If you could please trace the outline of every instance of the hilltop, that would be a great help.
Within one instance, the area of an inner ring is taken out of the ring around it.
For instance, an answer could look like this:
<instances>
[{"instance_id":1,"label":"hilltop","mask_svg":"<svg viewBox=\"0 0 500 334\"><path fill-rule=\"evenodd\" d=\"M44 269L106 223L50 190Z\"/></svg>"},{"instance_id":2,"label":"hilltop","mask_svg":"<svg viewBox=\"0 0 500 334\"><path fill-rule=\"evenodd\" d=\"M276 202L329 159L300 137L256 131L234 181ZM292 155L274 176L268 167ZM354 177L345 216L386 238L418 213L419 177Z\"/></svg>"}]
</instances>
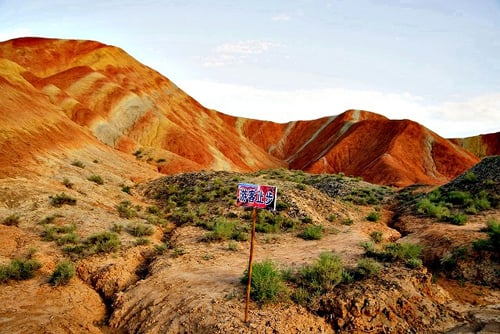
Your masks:
<instances>
[{"instance_id":1,"label":"hilltop","mask_svg":"<svg viewBox=\"0 0 500 334\"><path fill-rule=\"evenodd\" d=\"M148 163L151 167L164 174L204 170L221 170L249 172L267 168L285 167L315 173L342 173L361 177L372 183L400 186L405 186L416 183L443 184L478 162L478 157L411 120L392 120L368 111L350 110L340 115L309 121L298 121L281 124L229 116L204 107L161 74L140 63L119 48L91 41L21 38L0 43L1 81L2 94L0 100L4 106L0 127L10 130L3 134L0 151L4 157L1 172L15 175L19 168L24 171L37 163L35 157L49 151L66 151L80 147L92 147L114 153L103 145ZM45 143L40 148L31 142Z\"/></svg>"}]
</instances>

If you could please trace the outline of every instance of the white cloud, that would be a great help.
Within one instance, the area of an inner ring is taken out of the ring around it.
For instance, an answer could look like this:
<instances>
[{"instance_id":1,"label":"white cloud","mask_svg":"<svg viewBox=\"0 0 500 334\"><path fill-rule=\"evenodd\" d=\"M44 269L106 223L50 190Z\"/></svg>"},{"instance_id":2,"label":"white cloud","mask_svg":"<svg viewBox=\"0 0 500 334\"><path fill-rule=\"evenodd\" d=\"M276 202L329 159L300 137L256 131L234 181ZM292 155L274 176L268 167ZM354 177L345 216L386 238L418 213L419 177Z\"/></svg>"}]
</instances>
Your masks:
<instances>
[{"instance_id":1,"label":"white cloud","mask_svg":"<svg viewBox=\"0 0 500 334\"><path fill-rule=\"evenodd\" d=\"M271 18L273 22L274 21L289 21L291 20L291 16L285 13L281 13L276 15Z\"/></svg>"},{"instance_id":2,"label":"white cloud","mask_svg":"<svg viewBox=\"0 0 500 334\"><path fill-rule=\"evenodd\" d=\"M217 53L228 54L261 54L267 51L272 48L280 46L279 44L273 42L261 40L246 40L244 41L239 41L235 43L226 43L218 46L215 50Z\"/></svg>"},{"instance_id":3,"label":"white cloud","mask_svg":"<svg viewBox=\"0 0 500 334\"><path fill-rule=\"evenodd\" d=\"M234 85L204 81L185 81L178 83L185 91L206 106L228 114L250 118L268 120L282 123L294 120L308 120L326 116L337 115L348 109L361 109L375 112L383 115L391 119L409 119L417 122L446 138L469 136L500 131L500 108L497 103L500 99L500 94L479 97L463 102L445 103L437 105L426 105L421 97L409 93L397 94L391 94L375 91L364 91L326 88L322 89L288 91L264 90L246 86Z\"/></svg>"},{"instance_id":4,"label":"white cloud","mask_svg":"<svg viewBox=\"0 0 500 334\"><path fill-rule=\"evenodd\" d=\"M203 65L208 67L223 66L231 64L242 63L250 57L260 55L267 52L273 48L280 47L281 45L274 42L262 40L245 40L232 43L227 43L217 46L214 50L214 54L203 59Z\"/></svg>"}]
</instances>

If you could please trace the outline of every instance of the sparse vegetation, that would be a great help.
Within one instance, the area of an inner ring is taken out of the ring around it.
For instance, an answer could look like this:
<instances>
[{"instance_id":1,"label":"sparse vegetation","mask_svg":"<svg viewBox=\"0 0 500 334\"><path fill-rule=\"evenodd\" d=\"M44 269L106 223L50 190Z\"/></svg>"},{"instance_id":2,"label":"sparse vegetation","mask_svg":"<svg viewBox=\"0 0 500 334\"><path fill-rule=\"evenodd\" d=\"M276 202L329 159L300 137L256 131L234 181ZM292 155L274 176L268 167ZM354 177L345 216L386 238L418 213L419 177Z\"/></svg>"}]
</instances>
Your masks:
<instances>
[{"instance_id":1,"label":"sparse vegetation","mask_svg":"<svg viewBox=\"0 0 500 334\"><path fill-rule=\"evenodd\" d=\"M92 175L88 177L88 180L93 182L99 185L103 185L104 183L104 181L102 177L98 175Z\"/></svg>"},{"instance_id":2,"label":"sparse vegetation","mask_svg":"<svg viewBox=\"0 0 500 334\"><path fill-rule=\"evenodd\" d=\"M154 234L155 230L154 226L137 222L138 223L134 223L127 226L127 232L132 235L138 237L149 236L153 234Z\"/></svg>"},{"instance_id":3,"label":"sparse vegetation","mask_svg":"<svg viewBox=\"0 0 500 334\"><path fill-rule=\"evenodd\" d=\"M20 216L17 214L12 214L3 219L2 224L8 226L18 226L20 221Z\"/></svg>"},{"instance_id":4,"label":"sparse vegetation","mask_svg":"<svg viewBox=\"0 0 500 334\"><path fill-rule=\"evenodd\" d=\"M261 304L266 304L285 299L288 294L288 290L281 272L275 263L269 260L265 260L265 261L253 264L252 269L251 292L251 298L255 301ZM248 270L245 271L241 280L242 284L248 284Z\"/></svg>"},{"instance_id":5,"label":"sparse vegetation","mask_svg":"<svg viewBox=\"0 0 500 334\"><path fill-rule=\"evenodd\" d=\"M374 276L379 273L382 267L381 266L378 262L371 258L363 258L358 261L356 269L356 273L362 276L363 277L369 277Z\"/></svg>"},{"instance_id":6,"label":"sparse vegetation","mask_svg":"<svg viewBox=\"0 0 500 334\"><path fill-rule=\"evenodd\" d=\"M353 224L354 224L354 220L351 218L346 218L342 220L342 224L345 225L349 226Z\"/></svg>"},{"instance_id":7,"label":"sparse vegetation","mask_svg":"<svg viewBox=\"0 0 500 334\"><path fill-rule=\"evenodd\" d=\"M78 160L76 160L72 162L71 165L84 169L82 168L85 168L85 164L82 161Z\"/></svg>"},{"instance_id":8,"label":"sparse vegetation","mask_svg":"<svg viewBox=\"0 0 500 334\"><path fill-rule=\"evenodd\" d=\"M379 213L375 211L371 211L366 218L369 221L376 222L380 219L380 215Z\"/></svg>"},{"instance_id":9,"label":"sparse vegetation","mask_svg":"<svg viewBox=\"0 0 500 334\"><path fill-rule=\"evenodd\" d=\"M137 216L137 210L133 207L131 202L129 201L122 201L115 207L117 210L120 217L129 219Z\"/></svg>"},{"instance_id":10,"label":"sparse vegetation","mask_svg":"<svg viewBox=\"0 0 500 334\"><path fill-rule=\"evenodd\" d=\"M62 183L66 188L71 189L72 189L74 184L67 178L64 178L62 182Z\"/></svg>"},{"instance_id":11,"label":"sparse vegetation","mask_svg":"<svg viewBox=\"0 0 500 334\"><path fill-rule=\"evenodd\" d=\"M343 274L343 267L342 262L339 256L335 254L326 252L320 254L319 258L312 264L304 266L299 272L298 282L298 286L308 291L311 296L316 296L331 290L337 285L342 282Z\"/></svg>"},{"instance_id":12,"label":"sparse vegetation","mask_svg":"<svg viewBox=\"0 0 500 334\"><path fill-rule=\"evenodd\" d=\"M382 237L383 235L381 231L374 231L370 233L370 237L372 241L376 243L380 243L382 241Z\"/></svg>"},{"instance_id":13,"label":"sparse vegetation","mask_svg":"<svg viewBox=\"0 0 500 334\"><path fill-rule=\"evenodd\" d=\"M50 278L49 283L55 286L59 286L68 284L72 277L75 275L76 271L75 265L69 260L66 260L59 263L56 267Z\"/></svg>"},{"instance_id":14,"label":"sparse vegetation","mask_svg":"<svg viewBox=\"0 0 500 334\"><path fill-rule=\"evenodd\" d=\"M302 233L299 234L299 238L300 237L305 240L320 240L322 237L323 227L320 225L313 225L311 226L307 226Z\"/></svg>"},{"instance_id":15,"label":"sparse vegetation","mask_svg":"<svg viewBox=\"0 0 500 334\"><path fill-rule=\"evenodd\" d=\"M76 205L77 200L74 198L68 195L63 192L54 196L51 196L50 199L51 204L55 207L60 207L63 205Z\"/></svg>"},{"instance_id":16,"label":"sparse vegetation","mask_svg":"<svg viewBox=\"0 0 500 334\"><path fill-rule=\"evenodd\" d=\"M9 264L4 265L0 265L0 284L12 279L13 280L25 280L29 279L33 277L36 271L42 267L41 263L33 257L35 252L34 250L30 250L30 252L24 257L11 260Z\"/></svg>"}]
</instances>

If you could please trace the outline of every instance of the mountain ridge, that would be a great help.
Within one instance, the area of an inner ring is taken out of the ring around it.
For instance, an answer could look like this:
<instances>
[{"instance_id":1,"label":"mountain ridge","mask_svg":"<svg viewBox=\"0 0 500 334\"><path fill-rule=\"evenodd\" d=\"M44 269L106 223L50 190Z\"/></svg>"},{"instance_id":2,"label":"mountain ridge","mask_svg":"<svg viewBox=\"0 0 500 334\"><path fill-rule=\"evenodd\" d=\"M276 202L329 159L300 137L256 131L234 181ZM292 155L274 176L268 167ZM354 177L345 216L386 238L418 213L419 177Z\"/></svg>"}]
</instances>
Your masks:
<instances>
[{"instance_id":1,"label":"mountain ridge","mask_svg":"<svg viewBox=\"0 0 500 334\"><path fill-rule=\"evenodd\" d=\"M361 177L370 182L399 186L404 186L415 183L442 184L474 165L479 159L458 145L439 136L417 123L407 120L389 120L384 116L361 110L349 110L339 115L308 121L294 121L286 123L277 123L231 116L206 108L161 74L137 61L120 48L93 41L67 40L40 38L21 38L0 43L0 56L4 69L1 73L4 78L3 85L9 83L21 90L28 90L38 99L48 99L52 107L45 109L62 111L72 122L80 126L71 131L85 130L93 134L98 142L146 161L161 173L168 174L206 169L244 171L285 167L315 173L343 173ZM10 105L7 109L7 117L16 117L19 106Z\"/></svg>"}]
</instances>

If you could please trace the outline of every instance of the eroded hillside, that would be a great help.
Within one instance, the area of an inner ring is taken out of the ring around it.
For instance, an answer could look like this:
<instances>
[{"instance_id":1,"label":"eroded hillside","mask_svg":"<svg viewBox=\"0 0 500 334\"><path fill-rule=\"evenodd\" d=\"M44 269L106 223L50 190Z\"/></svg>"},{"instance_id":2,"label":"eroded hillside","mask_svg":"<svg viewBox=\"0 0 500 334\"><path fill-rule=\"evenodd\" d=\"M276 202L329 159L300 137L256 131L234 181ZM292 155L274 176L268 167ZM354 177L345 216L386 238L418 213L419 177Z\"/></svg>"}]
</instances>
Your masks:
<instances>
[{"instance_id":1,"label":"eroded hillside","mask_svg":"<svg viewBox=\"0 0 500 334\"><path fill-rule=\"evenodd\" d=\"M102 150L103 144L146 162L158 171L165 174L205 170L221 170L247 172L268 168L288 167L315 173L343 173L354 176L360 176L372 183L405 186L415 183L442 184L474 165L478 160L474 155L416 123L407 120L395 121L367 111L349 110L340 115L309 121L295 121L284 124L233 117L205 108L161 74L140 63L119 48L91 41L63 40L36 38L21 38L0 43L0 67L2 114L0 151L4 156L2 172L15 173L12 163L26 167L36 164L34 156L41 153L74 147L95 146ZM34 140L45 145L30 145Z\"/></svg>"},{"instance_id":2,"label":"eroded hillside","mask_svg":"<svg viewBox=\"0 0 500 334\"><path fill-rule=\"evenodd\" d=\"M430 260L431 253L445 260L452 249L448 245L428 244L443 237L429 237L428 228L412 231L402 228L405 238L394 227L394 212L399 212L398 221L418 221L398 209L398 204L419 200L419 196L340 175L314 175L282 169L246 174L223 172L189 173L157 178L136 184L115 169L108 169L107 161L84 157L80 160L68 159L61 162L54 174L42 175L35 180L10 178L0 180L2 195L0 209L2 248L0 261L4 266L14 259L36 259L41 265L32 278L21 280L7 277L0 286L0 293L7 302L0 305L1 331L16 332L50 331L55 333L81 330L97 333L146 332L150 333L299 332L440 332L462 328L499 328L498 311L494 306L499 296L495 283L483 281L466 274L467 260L460 258L457 267L435 271L435 260ZM276 212L260 211L257 217L256 264L269 260L284 273L284 288L276 299L264 301L257 299L251 303L250 324L244 323L245 286L240 280L248 263L251 212L235 205L235 188L240 181L279 186L279 200ZM486 239L486 221L499 218L498 203L491 200L491 207L475 216L459 230L451 223L441 222L438 230L460 243ZM332 254L342 269L326 286L312 284L303 268L316 264L323 254ZM72 262L77 271L66 283L56 286L51 283L56 269L64 260ZM457 271L464 273L461 286L453 286L446 277L454 277ZM434 227L436 223L420 219L422 226ZM495 271L495 259L489 267ZM475 285L487 282L491 287Z\"/></svg>"}]
</instances>

